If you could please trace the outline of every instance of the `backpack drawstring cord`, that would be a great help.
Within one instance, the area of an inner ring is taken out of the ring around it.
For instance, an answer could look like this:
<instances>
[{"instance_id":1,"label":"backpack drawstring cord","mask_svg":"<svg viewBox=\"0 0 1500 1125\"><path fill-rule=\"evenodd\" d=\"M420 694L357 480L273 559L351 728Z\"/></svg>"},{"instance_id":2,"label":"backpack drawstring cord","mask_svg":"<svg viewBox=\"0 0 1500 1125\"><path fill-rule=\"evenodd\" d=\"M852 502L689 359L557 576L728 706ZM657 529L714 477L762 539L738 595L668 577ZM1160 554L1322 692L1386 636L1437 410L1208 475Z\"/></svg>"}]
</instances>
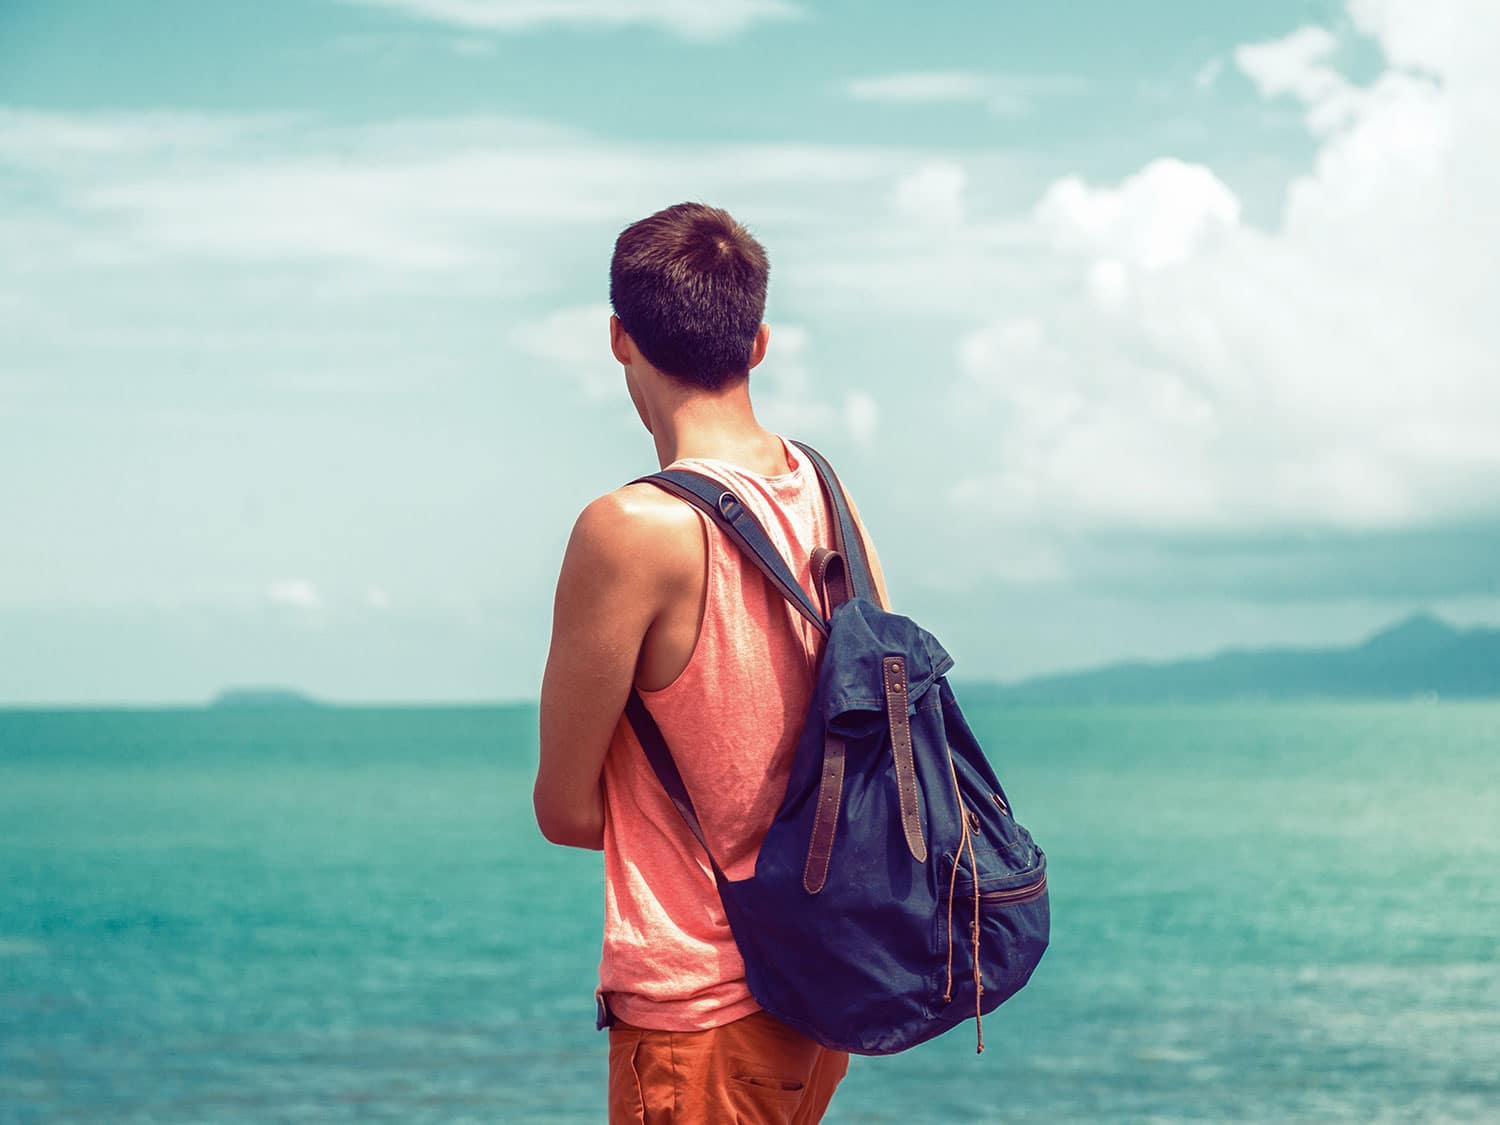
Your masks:
<instances>
[{"instance_id":1,"label":"backpack drawstring cord","mask_svg":"<svg viewBox=\"0 0 1500 1125\"><path fill-rule=\"evenodd\" d=\"M972 840L972 834L966 831L963 836L968 848L973 879L974 897L974 910L971 934L973 973L975 989L977 1053L983 1053L982 1021L981 1000L983 992L979 954L980 930L980 909L979 876Z\"/></svg>"},{"instance_id":2,"label":"backpack drawstring cord","mask_svg":"<svg viewBox=\"0 0 1500 1125\"><path fill-rule=\"evenodd\" d=\"M959 867L958 859L962 851L963 837L961 836L959 850L955 854L950 881L947 906L947 964L943 1000L945 1004L951 1002L953 947L952 929L953 923L953 907L956 885L956 878ZM965 824L962 831L966 834L967 828Z\"/></svg>"},{"instance_id":3,"label":"backpack drawstring cord","mask_svg":"<svg viewBox=\"0 0 1500 1125\"><path fill-rule=\"evenodd\" d=\"M968 811L963 804L950 749L948 756L955 797L958 806L961 835L954 857L948 897L947 938L947 965L943 998L944 1003L951 1002L952 984L953 937L953 908L956 886L956 879L963 851L967 847L972 876L974 911L970 931L975 992L977 1053L983 1053L982 1020L982 996L983 992L979 954L980 932L980 907L979 874L968 819Z\"/></svg>"}]
</instances>

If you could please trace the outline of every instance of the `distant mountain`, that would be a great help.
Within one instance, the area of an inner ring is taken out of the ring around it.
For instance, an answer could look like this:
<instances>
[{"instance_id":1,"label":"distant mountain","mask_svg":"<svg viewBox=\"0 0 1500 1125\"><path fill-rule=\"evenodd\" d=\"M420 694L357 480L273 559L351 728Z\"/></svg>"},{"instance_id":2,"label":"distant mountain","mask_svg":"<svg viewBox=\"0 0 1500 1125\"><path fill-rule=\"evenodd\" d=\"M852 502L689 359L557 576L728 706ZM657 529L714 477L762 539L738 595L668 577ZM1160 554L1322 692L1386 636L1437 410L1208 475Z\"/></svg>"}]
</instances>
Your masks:
<instances>
[{"instance_id":1,"label":"distant mountain","mask_svg":"<svg viewBox=\"0 0 1500 1125\"><path fill-rule=\"evenodd\" d=\"M1170 662L1133 662L1031 679L1013 684L969 685L965 697L1002 702L1121 703L1307 699L1311 698L1500 697L1500 628L1458 629L1429 613L1419 613L1378 632L1361 644L1350 648L1230 650L1205 658Z\"/></svg>"},{"instance_id":2,"label":"distant mountain","mask_svg":"<svg viewBox=\"0 0 1500 1125\"><path fill-rule=\"evenodd\" d=\"M210 707L253 708L308 707L322 706L321 702L295 689L284 687L242 687L224 689L217 694L210 703Z\"/></svg>"}]
</instances>

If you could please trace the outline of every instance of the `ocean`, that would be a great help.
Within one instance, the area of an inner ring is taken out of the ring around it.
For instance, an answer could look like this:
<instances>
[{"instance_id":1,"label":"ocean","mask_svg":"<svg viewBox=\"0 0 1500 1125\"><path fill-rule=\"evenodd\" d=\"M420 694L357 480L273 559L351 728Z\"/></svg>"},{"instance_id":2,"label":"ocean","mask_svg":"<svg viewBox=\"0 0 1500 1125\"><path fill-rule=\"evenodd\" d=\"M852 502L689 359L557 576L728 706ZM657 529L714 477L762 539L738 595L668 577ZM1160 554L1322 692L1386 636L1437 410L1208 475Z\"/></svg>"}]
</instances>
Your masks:
<instances>
[{"instance_id":1,"label":"ocean","mask_svg":"<svg viewBox=\"0 0 1500 1125\"><path fill-rule=\"evenodd\" d=\"M547 846L530 815L536 715L533 707L0 711L0 1122L601 1122L607 1038L592 1027L602 908L599 855ZM834 1122L1433 1122L1500 1120L1500 703L1409 703L968 710L1020 817L1048 853L1054 940L1030 985L985 1021L985 1054L975 1055L972 1023L899 1057L856 1058L826 1120Z\"/></svg>"}]
</instances>

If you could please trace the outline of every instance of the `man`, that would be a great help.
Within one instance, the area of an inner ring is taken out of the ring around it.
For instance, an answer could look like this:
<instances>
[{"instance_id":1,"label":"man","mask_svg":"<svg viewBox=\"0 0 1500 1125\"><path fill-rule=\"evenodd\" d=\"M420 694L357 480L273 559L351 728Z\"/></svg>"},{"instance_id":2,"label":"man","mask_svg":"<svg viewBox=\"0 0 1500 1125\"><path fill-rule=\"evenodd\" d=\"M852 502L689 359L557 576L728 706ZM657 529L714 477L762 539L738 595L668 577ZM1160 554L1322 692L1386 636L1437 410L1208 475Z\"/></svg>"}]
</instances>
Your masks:
<instances>
[{"instance_id":1,"label":"man","mask_svg":"<svg viewBox=\"0 0 1500 1125\"><path fill-rule=\"evenodd\" d=\"M610 1122L813 1122L819 1120L848 1064L848 1054L828 1050L770 1017L752 999L707 858L655 777L622 711L632 687L639 691L673 752L717 860L732 880L752 874L757 850L783 796L796 740L811 695L819 638L702 512L650 484L632 484L591 502L576 521L562 564L541 699L539 768L533 797L538 824L548 841L604 851L606 904L598 999L601 1027L610 1026ZM749 371L765 357L771 331L762 321L769 266L762 246L724 210L685 202L630 225L618 237L610 267L611 347L641 421L653 438L659 463L700 471L731 487L763 525L806 589L811 591L810 550L833 542L831 515L807 457L756 421L748 392ZM878 595L888 605L878 558L867 550Z\"/></svg>"}]
</instances>

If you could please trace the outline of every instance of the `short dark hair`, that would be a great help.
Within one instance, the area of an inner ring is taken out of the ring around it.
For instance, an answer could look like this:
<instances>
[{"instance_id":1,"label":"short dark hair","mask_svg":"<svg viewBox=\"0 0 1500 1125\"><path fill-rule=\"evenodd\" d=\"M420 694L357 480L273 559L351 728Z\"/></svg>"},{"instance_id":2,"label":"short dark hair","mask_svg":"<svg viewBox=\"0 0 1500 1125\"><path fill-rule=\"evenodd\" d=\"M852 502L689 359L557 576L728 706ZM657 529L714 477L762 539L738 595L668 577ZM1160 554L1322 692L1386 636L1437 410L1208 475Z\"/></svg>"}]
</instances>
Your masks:
<instances>
[{"instance_id":1,"label":"short dark hair","mask_svg":"<svg viewBox=\"0 0 1500 1125\"><path fill-rule=\"evenodd\" d=\"M609 300L616 316L649 362L664 374L714 391L748 374L751 350L764 313L769 265L763 246L726 211L698 202L683 202L664 209L625 228L617 238L610 266Z\"/></svg>"}]
</instances>

